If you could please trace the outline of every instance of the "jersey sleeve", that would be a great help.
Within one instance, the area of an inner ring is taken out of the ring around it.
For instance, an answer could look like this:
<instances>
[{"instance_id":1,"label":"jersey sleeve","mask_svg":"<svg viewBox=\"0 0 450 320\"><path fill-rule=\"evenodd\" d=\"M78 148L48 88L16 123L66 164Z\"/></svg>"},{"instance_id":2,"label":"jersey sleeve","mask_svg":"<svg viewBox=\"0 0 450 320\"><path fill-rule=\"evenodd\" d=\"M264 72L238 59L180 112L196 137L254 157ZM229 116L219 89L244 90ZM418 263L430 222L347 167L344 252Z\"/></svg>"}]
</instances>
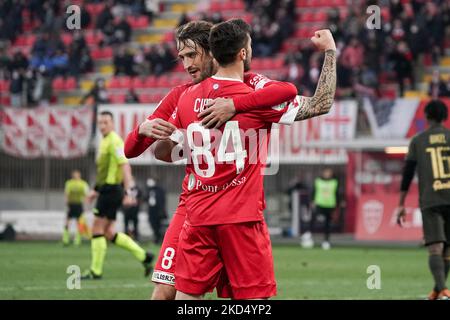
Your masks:
<instances>
[{"instance_id":1,"label":"jersey sleeve","mask_svg":"<svg viewBox=\"0 0 450 320\"><path fill-rule=\"evenodd\" d=\"M124 152L124 148L122 140L120 139L115 139L111 141L108 149L109 157L110 157L109 166L106 179L106 184L115 184L117 171L119 166L123 164L128 163L128 159L125 156Z\"/></svg>"},{"instance_id":2,"label":"jersey sleeve","mask_svg":"<svg viewBox=\"0 0 450 320\"><path fill-rule=\"evenodd\" d=\"M412 161L417 162L416 140L417 140L414 136L410 142L408 149L407 155L406 156L406 160L408 161Z\"/></svg>"},{"instance_id":3,"label":"jersey sleeve","mask_svg":"<svg viewBox=\"0 0 450 320\"><path fill-rule=\"evenodd\" d=\"M295 98L297 94L297 88L291 83L272 80L260 74L246 74L243 81L250 87L256 91L245 95L238 96L233 98L233 102L236 110L236 112L244 112L264 108L269 108Z\"/></svg>"},{"instance_id":4,"label":"jersey sleeve","mask_svg":"<svg viewBox=\"0 0 450 320\"><path fill-rule=\"evenodd\" d=\"M174 126L178 129L174 131L170 137L170 139L176 143L177 143L181 144L183 141L183 133L179 130L183 128L182 127L179 116L178 108L175 108L175 109L168 122L174 125Z\"/></svg>"},{"instance_id":5,"label":"jersey sleeve","mask_svg":"<svg viewBox=\"0 0 450 320\"><path fill-rule=\"evenodd\" d=\"M293 123L300 107L299 95L292 100L273 107L264 109L259 109L252 112L259 117L264 121L268 123L277 123L282 124L289 125Z\"/></svg>"},{"instance_id":6,"label":"jersey sleeve","mask_svg":"<svg viewBox=\"0 0 450 320\"><path fill-rule=\"evenodd\" d=\"M70 187L70 183L71 182L67 181L66 180L64 190L65 194L68 194L70 190L69 191Z\"/></svg>"},{"instance_id":7,"label":"jersey sleeve","mask_svg":"<svg viewBox=\"0 0 450 320\"><path fill-rule=\"evenodd\" d=\"M167 121L170 117L175 109L179 98L181 94L190 84L176 87L169 92L158 104L156 108L152 114L147 117L148 120L152 120L158 118ZM127 158L133 158L138 156L142 154L147 148L153 144L157 140L147 137L143 136L139 134L139 123L127 136L125 143L124 151Z\"/></svg>"},{"instance_id":8,"label":"jersey sleeve","mask_svg":"<svg viewBox=\"0 0 450 320\"><path fill-rule=\"evenodd\" d=\"M85 181L83 181L84 187L84 195L86 196L89 192L89 184Z\"/></svg>"}]
</instances>

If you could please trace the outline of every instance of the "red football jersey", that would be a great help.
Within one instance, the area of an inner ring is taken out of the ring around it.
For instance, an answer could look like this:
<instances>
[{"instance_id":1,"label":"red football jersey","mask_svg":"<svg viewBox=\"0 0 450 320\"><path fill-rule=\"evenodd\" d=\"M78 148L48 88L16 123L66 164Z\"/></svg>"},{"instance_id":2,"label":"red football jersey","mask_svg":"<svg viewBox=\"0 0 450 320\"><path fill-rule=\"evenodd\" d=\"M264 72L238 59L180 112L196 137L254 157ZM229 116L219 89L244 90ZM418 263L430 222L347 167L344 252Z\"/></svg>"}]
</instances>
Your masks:
<instances>
[{"instance_id":1,"label":"red football jersey","mask_svg":"<svg viewBox=\"0 0 450 320\"><path fill-rule=\"evenodd\" d=\"M189 177L186 204L187 218L186 222L192 225L212 225L244 222L249 221L259 221L263 219L264 200L263 191L263 173L272 123L292 124L298 111L298 104L291 103L271 108L259 109L250 112L238 113L218 130L209 130L202 127L197 114L204 110L204 106L213 99L220 97L228 98L247 94L254 91L240 80L216 77L212 77L196 85L187 88L181 96L177 107L170 120L174 125L183 130L184 146L188 154L188 162L186 170ZM178 140L182 136L178 130L173 136L173 140Z\"/></svg>"}]
</instances>

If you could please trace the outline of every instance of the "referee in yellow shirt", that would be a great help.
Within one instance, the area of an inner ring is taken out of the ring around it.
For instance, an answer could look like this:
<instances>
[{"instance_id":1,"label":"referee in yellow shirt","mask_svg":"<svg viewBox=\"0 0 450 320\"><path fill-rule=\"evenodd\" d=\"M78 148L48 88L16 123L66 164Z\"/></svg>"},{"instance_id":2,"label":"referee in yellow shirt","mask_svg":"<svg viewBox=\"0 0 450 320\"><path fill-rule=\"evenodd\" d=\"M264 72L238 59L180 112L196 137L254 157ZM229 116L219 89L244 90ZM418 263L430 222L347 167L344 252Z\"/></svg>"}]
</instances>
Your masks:
<instances>
[{"instance_id":1,"label":"referee in yellow shirt","mask_svg":"<svg viewBox=\"0 0 450 320\"><path fill-rule=\"evenodd\" d=\"M87 182L81 179L81 174L79 170L74 170L72 173L72 178L66 181L65 186L65 202L68 209L67 216L63 233L63 237L62 241L65 246L69 245L70 241L69 225L71 220L77 220L77 230L75 234L74 240L74 244L78 247L81 243L80 224L79 219L83 212L83 203L89 191L89 187Z\"/></svg>"},{"instance_id":2,"label":"referee in yellow shirt","mask_svg":"<svg viewBox=\"0 0 450 320\"><path fill-rule=\"evenodd\" d=\"M124 154L124 145L123 141L118 134L114 132L113 114L107 111L102 111L98 118L98 127L103 137L100 143L96 161L97 169L96 184L94 190L88 195L88 201L92 202L97 197L97 202L94 211L95 216L93 225L91 245L92 260L90 269L83 274L82 279L101 279L103 272L103 264L107 249L107 239L116 245L129 251L142 263L145 269L145 276L148 276L152 270L152 266L153 254L148 253L127 235L123 233L115 231L115 223L117 211L122 204L125 206L135 203L135 184L132 175L131 168Z\"/></svg>"}]
</instances>

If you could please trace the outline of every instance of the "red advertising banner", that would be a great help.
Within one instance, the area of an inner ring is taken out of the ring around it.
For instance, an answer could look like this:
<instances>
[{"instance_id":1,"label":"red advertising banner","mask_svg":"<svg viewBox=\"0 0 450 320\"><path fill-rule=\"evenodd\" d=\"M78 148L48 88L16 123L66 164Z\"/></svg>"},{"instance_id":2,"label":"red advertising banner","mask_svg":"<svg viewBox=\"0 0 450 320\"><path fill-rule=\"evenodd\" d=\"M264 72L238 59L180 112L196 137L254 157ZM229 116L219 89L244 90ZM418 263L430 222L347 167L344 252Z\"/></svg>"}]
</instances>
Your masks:
<instances>
[{"instance_id":1,"label":"red advertising banner","mask_svg":"<svg viewBox=\"0 0 450 320\"><path fill-rule=\"evenodd\" d=\"M290 126L278 125L274 128L278 128L278 136L272 136L272 144L279 139L278 158L281 164L296 163L345 163L347 160L347 151L344 149L329 148L325 149L321 148L304 147L303 144L311 142L317 142L350 141L355 138L357 111L357 105L355 100L336 101L328 114L305 121L296 122ZM133 130L136 125L144 121L153 111L156 105L134 104L118 105L100 105L98 109L99 113L106 110L112 112L114 117L116 131L124 140L128 133ZM154 159L150 150L147 150L140 156L131 160L131 163L139 164L164 163L158 162ZM97 131L97 136L99 139L99 134Z\"/></svg>"},{"instance_id":2,"label":"red advertising banner","mask_svg":"<svg viewBox=\"0 0 450 320\"><path fill-rule=\"evenodd\" d=\"M56 158L70 158L84 156L87 152L92 131L93 112L89 107L77 108L40 107L35 109L22 109L6 108L1 111L0 115L0 119L2 134L1 144L3 151L13 156L28 158L33 158L46 156Z\"/></svg>"},{"instance_id":3,"label":"red advertising banner","mask_svg":"<svg viewBox=\"0 0 450 320\"><path fill-rule=\"evenodd\" d=\"M356 240L412 241L420 241L422 237L422 226L421 213L418 207L418 190L417 179L412 182L406 201L407 216L405 225L401 227L396 224L396 211L398 203L402 169L404 164L404 155L389 155L382 152L351 152L349 156L348 171L346 185L347 211L346 222L347 231L354 231Z\"/></svg>"},{"instance_id":4,"label":"red advertising banner","mask_svg":"<svg viewBox=\"0 0 450 320\"><path fill-rule=\"evenodd\" d=\"M396 210L399 198L397 194L390 194L381 191L370 195L362 195L358 200L358 213L356 226L355 239L360 240L412 241L420 241L422 237L422 225L421 212L417 205L417 199L418 195L417 192L411 192L406 203L406 210L407 212L406 221L402 228L396 224Z\"/></svg>"}]
</instances>

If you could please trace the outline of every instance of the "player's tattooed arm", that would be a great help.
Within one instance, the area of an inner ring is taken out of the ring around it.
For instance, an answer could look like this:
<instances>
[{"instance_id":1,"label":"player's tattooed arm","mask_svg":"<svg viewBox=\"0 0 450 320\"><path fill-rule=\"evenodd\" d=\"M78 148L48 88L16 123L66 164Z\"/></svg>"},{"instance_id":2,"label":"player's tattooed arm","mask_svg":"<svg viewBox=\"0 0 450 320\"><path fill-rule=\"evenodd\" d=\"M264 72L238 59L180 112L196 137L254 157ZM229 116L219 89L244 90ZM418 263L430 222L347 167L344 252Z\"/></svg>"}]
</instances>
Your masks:
<instances>
[{"instance_id":1,"label":"player's tattooed arm","mask_svg":"<svg viewBox=\"0 0 450 320\"><path fill-rule=\"evenodd\" d=\"M299 101L300 107L295 119L297 121L308 119L317 116L328 113L333 103L336 89L336 50L327 50L325 53L325 57L321 73L314 96L310 97L300 96Z\"/></svg>"}]
</instances>

